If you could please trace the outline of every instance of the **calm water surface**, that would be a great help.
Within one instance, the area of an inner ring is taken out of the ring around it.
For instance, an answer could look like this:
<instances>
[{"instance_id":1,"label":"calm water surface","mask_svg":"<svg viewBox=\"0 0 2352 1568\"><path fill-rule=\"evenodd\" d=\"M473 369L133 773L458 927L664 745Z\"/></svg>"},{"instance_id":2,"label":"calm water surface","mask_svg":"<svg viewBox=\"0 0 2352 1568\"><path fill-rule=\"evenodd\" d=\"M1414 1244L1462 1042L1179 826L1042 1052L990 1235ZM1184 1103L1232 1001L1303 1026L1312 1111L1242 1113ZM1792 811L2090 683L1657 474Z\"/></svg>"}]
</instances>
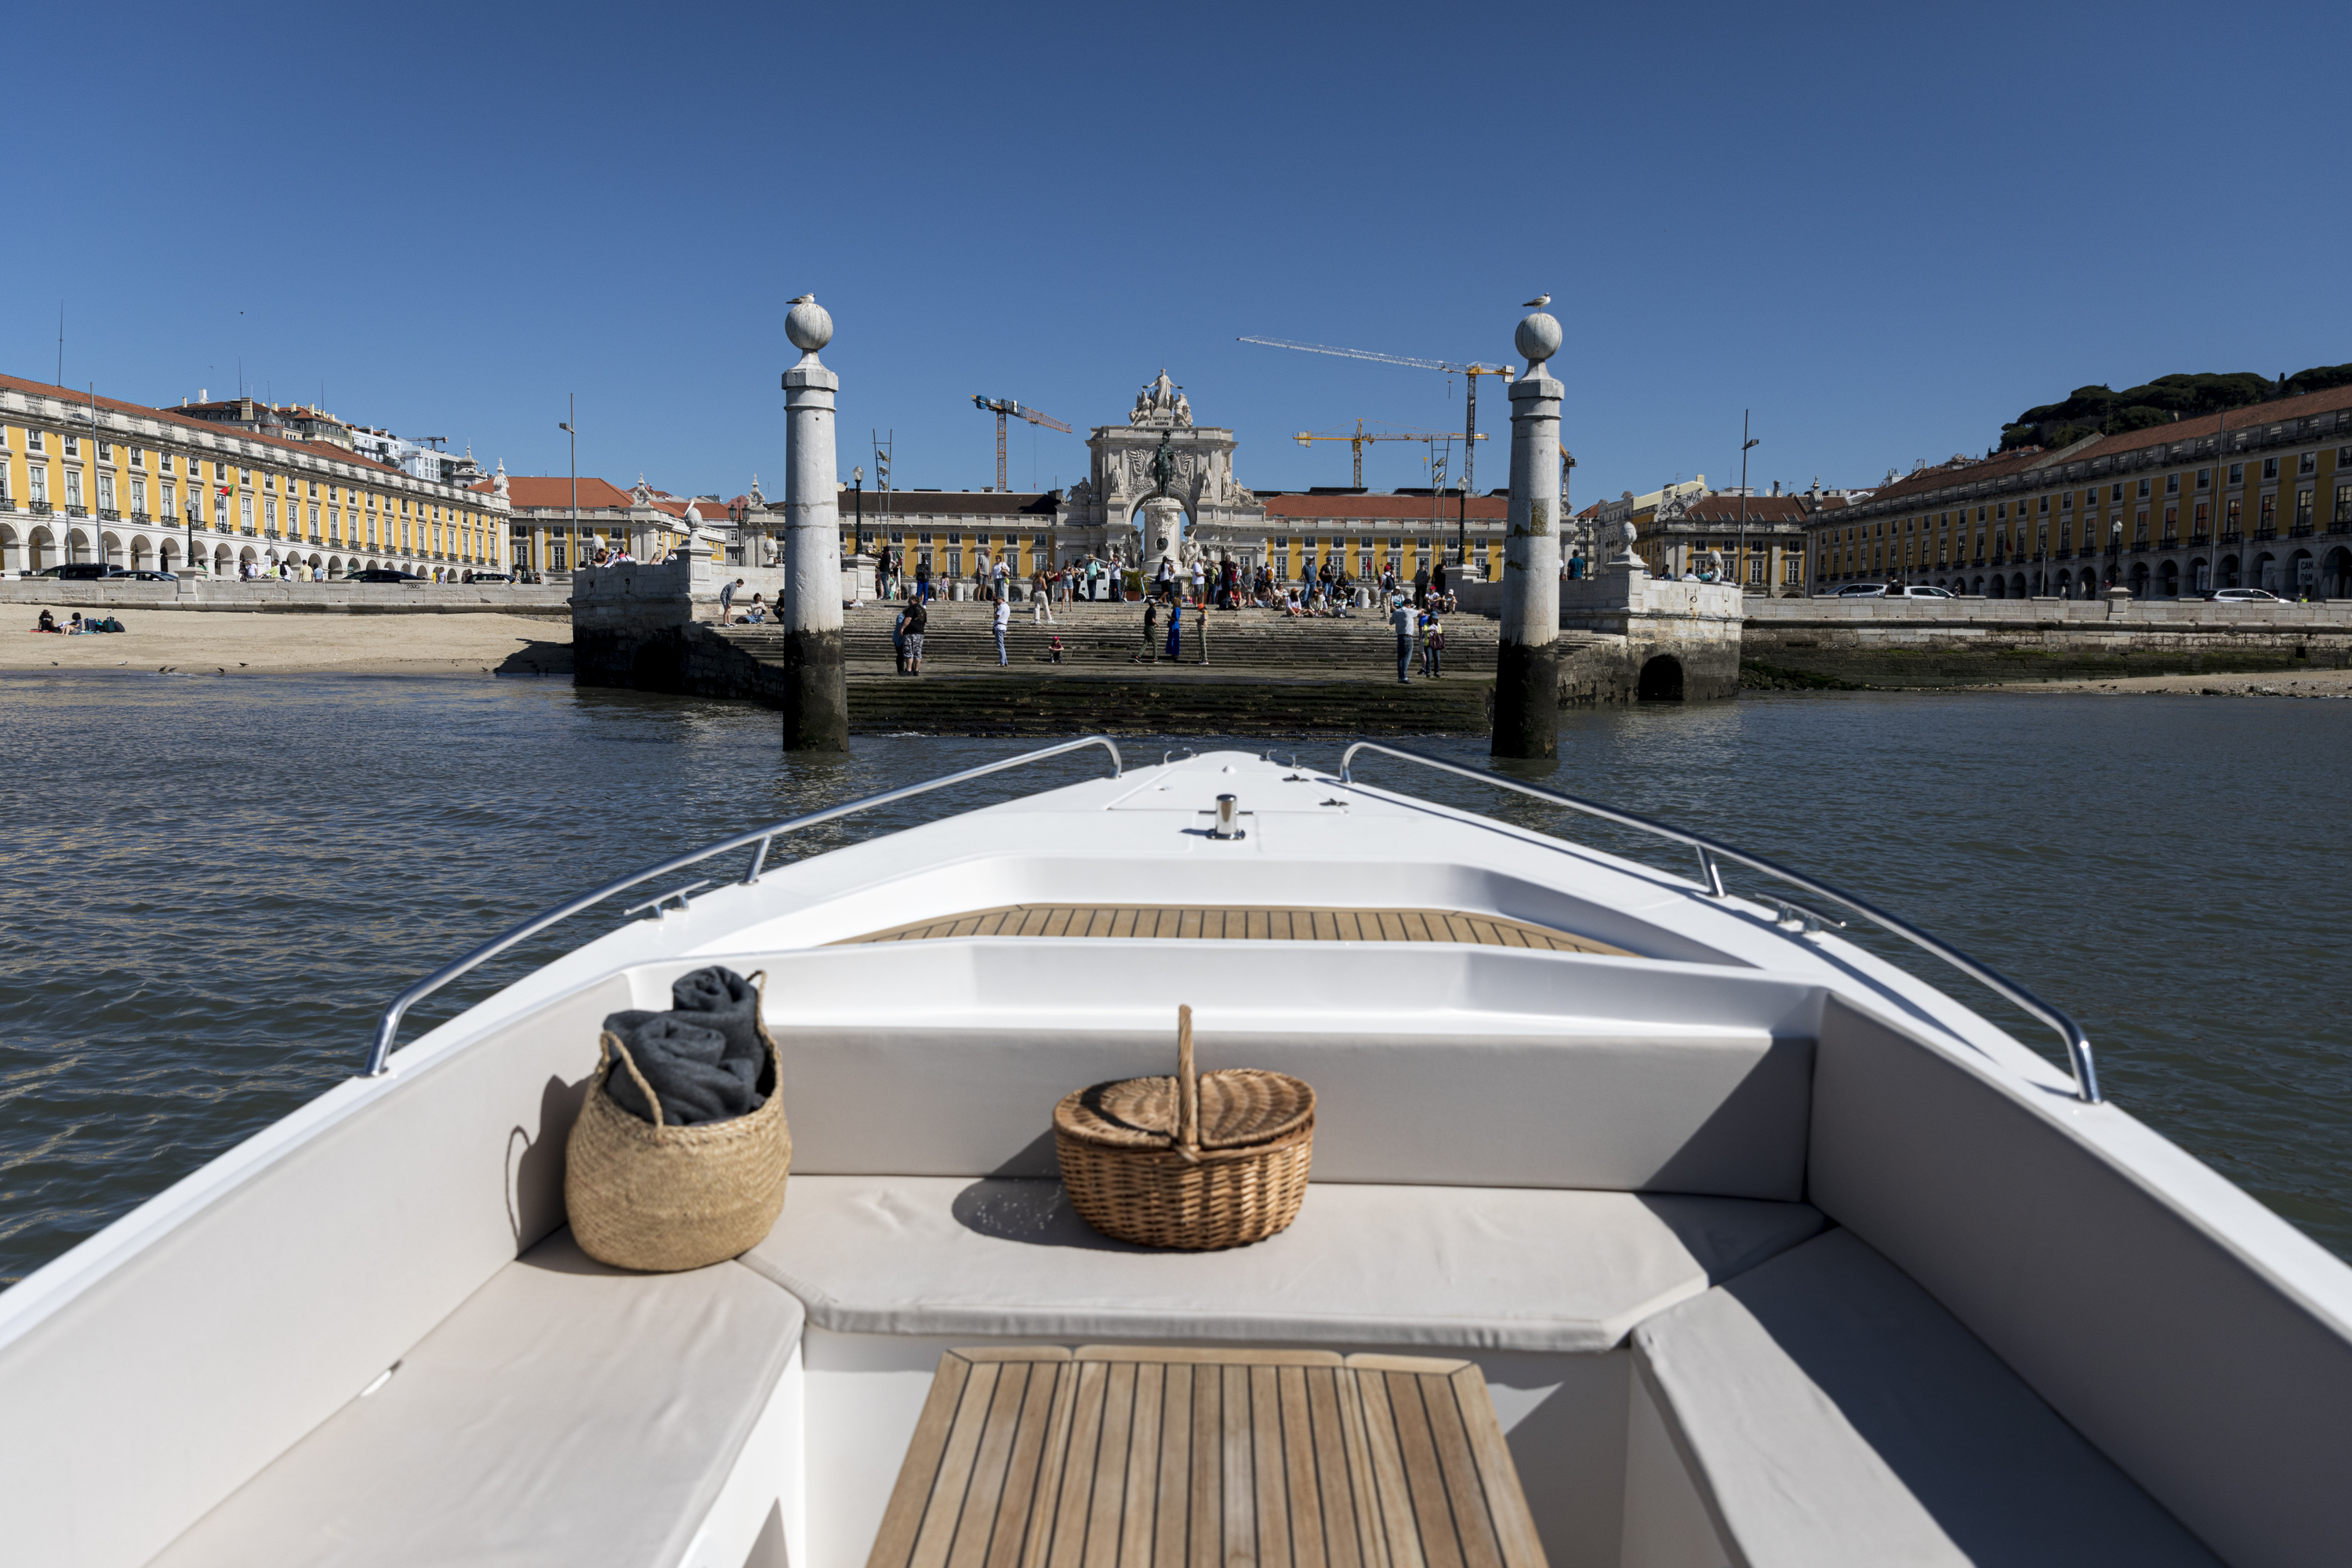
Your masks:
<instances>
[{"instance_id":1,"label":"calm water surface","mask_svg":"<svg viewBox=\"0 0 2352 1568\"><path fill-rule=\"evenodd\" d=\"M336 678L226 680L73 673L0 679L0 1284L11 1282L359 1067L378 1010L406 982L556 898L725 832L1023 749L1025 742L865 736L845 761L782 756L774 715L743 707L530 682ZM2073 1010L2097 1043L2108 1093L2337 1251L2352 1258L2352 1040L2343 940L2352 926L2352 882L2336 810L2352 746L2352 705L2292 700L1936 694L1802 697L1577 715L1567 725L1555 784L1707 830L1877 898ZM1100 769L1097 753L832 826L807 836L803 854ZM1555 825L1551 808L1391 763L1365 774L1532 824ZM610 922L593 914L418 1016L428 1025ZM1423 743L1470 760L1484 745L1459 738ZM1953 976L1955 993L2000 1017L1991 999ZM1330 766L1339 746L1313 742L1300 754Z\"/></svg>"}]
</instances>

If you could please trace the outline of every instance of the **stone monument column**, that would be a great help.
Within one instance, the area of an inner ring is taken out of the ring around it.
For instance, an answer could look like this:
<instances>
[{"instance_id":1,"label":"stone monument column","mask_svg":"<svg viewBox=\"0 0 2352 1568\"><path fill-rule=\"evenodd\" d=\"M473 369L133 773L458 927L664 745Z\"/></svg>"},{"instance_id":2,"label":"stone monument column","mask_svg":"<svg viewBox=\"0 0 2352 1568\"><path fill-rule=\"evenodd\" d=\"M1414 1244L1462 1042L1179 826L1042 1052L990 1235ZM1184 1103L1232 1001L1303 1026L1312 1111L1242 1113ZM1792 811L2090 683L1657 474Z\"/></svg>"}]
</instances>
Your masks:
<instances>
[{"instance_id":1,"label":"stone monument column","mask_svg":"<svg viewBox=\"0 0 2352 1568\"><path fill-rule=\"evenodd\" d=\"M1491 755L1550 759L1557 755L1560 551L1559 418L1563 384L1548 374L1547 362L1562 343L1562 329L1551 315L1539 311L1525 317L1515 333L1515 345L1528 363L1527 372L1510 389L1512 437L1507 528Z\"/></svg>"},{"instance_id":2,"label":"stone monument column","mask_svg":"<svg viewBox=\"0 0 2352 1568\"><path fill-rule=\"evenodd\" d=\"M816 355L834 335L833 320L811 295L795 301L785 321L788 338L803 357L782 376L787 408L784 553L786 579L778 606L786 646L782 745L788 750L845 751L847 721L836 497L835 401L839 377L821 364Z\"/></svg>"}]
</instances>

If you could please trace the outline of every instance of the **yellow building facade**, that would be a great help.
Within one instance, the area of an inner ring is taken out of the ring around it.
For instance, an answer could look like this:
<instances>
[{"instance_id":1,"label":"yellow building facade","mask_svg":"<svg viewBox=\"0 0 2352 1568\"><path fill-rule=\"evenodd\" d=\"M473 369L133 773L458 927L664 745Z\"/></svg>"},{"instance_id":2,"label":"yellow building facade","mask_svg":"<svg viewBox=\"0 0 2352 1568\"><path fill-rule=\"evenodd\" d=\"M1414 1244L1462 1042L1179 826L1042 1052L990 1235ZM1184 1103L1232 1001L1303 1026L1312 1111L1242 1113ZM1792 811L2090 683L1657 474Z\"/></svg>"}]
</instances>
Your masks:
<instances>
[{"instance_id":1,"label":"yellow building facade","mask_svg":"<svg viewBox=\"0 0 2352 1568\"><path fill-rule=\"evenodd\" d=\"M0 568L15 575L76 562L232 577L299 567L332 581L368 568L387 567L426 576L505 568L504 495L415 479L331 443L285 439L21 378L0 376Z\"/></svg>"},{"instance_id":2,"label":"yellow building facade","mask_svg":"<svg viewBox=\"0 0 2352 1568\"><path fill-rule=\"evenodd\" d=\"M2121 585L2137 597L2191 597L2226 587L2260 587L2286 599L2352 598L2352 387L2341 387L2141 430L2090 438L2057 451L2025 451L1921 469L1878 489L1864 502L1820 518L1811 531L1816 582L1825 593L1844 583L1897 581L1990 597L2085 597Z\"/></svg>"}]
</instances>

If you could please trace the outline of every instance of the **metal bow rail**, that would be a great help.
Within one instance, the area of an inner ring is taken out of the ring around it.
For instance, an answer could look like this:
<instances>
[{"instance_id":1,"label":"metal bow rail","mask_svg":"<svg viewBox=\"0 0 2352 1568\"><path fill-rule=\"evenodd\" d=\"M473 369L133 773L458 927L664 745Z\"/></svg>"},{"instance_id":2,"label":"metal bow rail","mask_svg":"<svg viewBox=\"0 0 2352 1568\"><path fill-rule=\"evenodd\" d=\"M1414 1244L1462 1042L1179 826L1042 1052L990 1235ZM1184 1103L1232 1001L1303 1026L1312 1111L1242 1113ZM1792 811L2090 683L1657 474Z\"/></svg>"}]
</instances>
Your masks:
<instances>
[{"instance_id":1,"label":"metal bow rail","mask_svg":"<svg viewBox=\"0 0 2352 1568\"><path fill-rule=\"evenodd\" d=\"M1090 735L771 824L667 859L598 889L544 910L412 985L387 1006L380 1019L366 1063L365 1077L384 1076L404 1016L414 1005L478 966L543 931L617 894L714 857L751 845L758 846L741 884L757 884L774 838L846 816L1097 744L1111 752L1115 778L1123 774L1123 758L1116 742L1107 736ZM675 889L626 912L658 909L674 899L683 910L691 892L709 885L707 881Z\"/></svg>"},{"instance_id":2,"label":"metal bow rail","mask_svg":"<svg viewBox=\"0 0 2352 1568\"><path fill-rule=\"evenodd\" d=\"M2092 1047L2083 1030L2070 1017L2015 983L1943 942L1835 887L1715 839L1633 814L1411 750L1359 739L1344 752L1338 775L1343 784L1354 784L1349 765L1360 752L1371 751L1545 801L1687 846L1696 850L1706 896L1727 898L1719 861L1734 861L1842 906L1919 947L1971 977L2057 1032L2064 1043L2074 1073L2076 1099L2089 1105L2102 1102ZM1799 910L1793 923L1806 927L1807 910L1782 903L1781 925L1791 923L1790 908Z\"/></svg>"}]
</instances>

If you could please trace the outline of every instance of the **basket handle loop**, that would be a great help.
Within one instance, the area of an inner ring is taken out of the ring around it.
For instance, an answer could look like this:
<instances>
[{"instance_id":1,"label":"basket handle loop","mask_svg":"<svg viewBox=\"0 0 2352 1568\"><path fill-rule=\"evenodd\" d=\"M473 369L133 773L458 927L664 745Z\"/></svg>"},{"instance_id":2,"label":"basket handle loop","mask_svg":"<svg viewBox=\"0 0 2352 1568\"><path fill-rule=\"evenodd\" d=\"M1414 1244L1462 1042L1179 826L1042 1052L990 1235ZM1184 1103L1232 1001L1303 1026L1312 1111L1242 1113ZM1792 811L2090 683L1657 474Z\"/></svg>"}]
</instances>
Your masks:
<instances>
[{"instance_id":1,"label":"basket handle loop","mask_svg":"<svg viewBox=\"0 0 2352 1568\"><path fill-rule=\"evenodd\" d=\"M1199 1145L1199 1087L1195 1065L1192 1007L1181 1004L1178 1010L1178 1125L1174 1150L1188 1161L1197 1163Z\"/></svg>"},{"instance_id":2,"label":"basket handle loop","mask_svg":"<svg viewBox=\"0 0 2352 1568\"><path fill-rule=\"evenodd\" d=\"M637 1068L625 1047L617 1037L608 1031L600 1036L600 1047L608 1070L613 1057L616 1056L646 1098L654 1113L654 1126L660 1127L666 1125L663 1109L657 1095Z\"/></svg>"}]
</instances>

